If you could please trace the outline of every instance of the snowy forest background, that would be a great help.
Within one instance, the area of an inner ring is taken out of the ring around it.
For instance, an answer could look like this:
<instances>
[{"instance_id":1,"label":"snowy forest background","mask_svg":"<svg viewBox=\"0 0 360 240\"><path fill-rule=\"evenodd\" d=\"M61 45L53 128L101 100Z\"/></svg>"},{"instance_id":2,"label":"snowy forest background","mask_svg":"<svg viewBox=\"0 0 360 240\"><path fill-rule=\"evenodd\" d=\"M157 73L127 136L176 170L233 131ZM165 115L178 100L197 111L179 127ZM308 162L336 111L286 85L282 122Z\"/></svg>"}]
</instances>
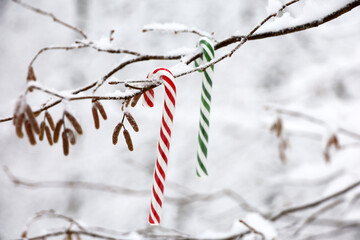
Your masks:
<instances>
[{"instance_id":1,"label":"snowy forest background","mask_svg":"<svg viewBox=\"0 0 360 240\"><path fill-rule=\"evenodd\" d=\"M317 28L278 37L249 41L231 57L215 65L208 164L210 176L205 180L196 178L195 168L200 99L201 73L194 73L177 79L177 102L166 183L163 213L161 227L147 228L153 173L163 100L163 87L155 88L156 100L154 109L145 109L139 104L130 111L137 121L140 129L138 133L131 132L135 151L129 152L123 138L117 146L112 145L112 131L122 117L121 101L101 101L108 114L108 121L101 121L101 128L96 131L91 115L91 101L78 101L61 104L49 110L53 116L59 117L65 107L75 114L83 126L84 134L77 138L78 143L70 149L70 156L63 156L61 143L51 147L45 142L38 142L34 148L26 139L17 139L12 122L0 123L0 164L6 167L17 177L29 183L54 181L60 183L66 181L97 183L128 188L131 192L86 189L61 187L16 186L5 171L0 171L0 239L16 239L20 237L28 220L39 211L52 209L79 222L89 231L124 239L144 238L150 233L169 237L225 238L249 230L237 220L243 220L264 234L267 239L360 239L360 190L355 188L318 206L286 215L275 221L265 220L288 208L312 202L341 190L360 180L360 81L360 8L356 8L336 19ZM246 34L280 4L275 0L229 1L159 1L68 0L56 1L34 0L25 2L54 14L59 18L84 30L92 41L106 47L130 49L145 53L160 54L190 53L195 51L199 36L188 33L179 34L152 32L142 33L142 27L154 23L179 23L215 34L214 39L221 40L234 34ZM0 0L0 118L12 116L17 97L25 91L27 70L30 61L41 48L49 46L68 46L82 36L46 18L7 0ZM34 65L37 80L46 87L59 90L75 89L99 79L130 56L102 53L88 48L71 51L49 51L40 56ZM351 1L347 0L302 0L265 25L258 32L273 30L324 15ZM155 67L174 67L179 61L147 61L130 65L113 76L110 80L143 79ZM67 221L50 217L35 222L27 232L28 237L37 236L68 227ZM46 98L46 94L32 93L26 98L36 110ZM327 143L334 134L342 148L331 146L329 162L324 157ZM284 129L280 139L270 129L279 117ZM105 84L99 92L105 95L123 88ZM289 148L279 150L280 141L288 141ZM247 234L245 239L262 238L257 234ZM110 30L115 30L112 43L108 40ZM319 125L306 115L321 120L325 123ZM227 50L216 51L218 56Z\"/></svg>"}]
</instances>

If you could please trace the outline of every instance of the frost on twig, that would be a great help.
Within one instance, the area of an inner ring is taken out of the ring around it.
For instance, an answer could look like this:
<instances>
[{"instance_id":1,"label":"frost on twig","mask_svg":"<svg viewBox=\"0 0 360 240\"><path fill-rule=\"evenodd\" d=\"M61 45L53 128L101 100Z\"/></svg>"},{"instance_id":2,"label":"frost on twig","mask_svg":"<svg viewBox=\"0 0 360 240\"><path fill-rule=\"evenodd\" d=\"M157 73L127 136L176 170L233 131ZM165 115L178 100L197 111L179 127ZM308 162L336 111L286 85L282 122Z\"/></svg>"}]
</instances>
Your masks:
<instances>
[{"instance_id":1,"label":"frost on twig","mask_svg":"<svg viewBox=\"0 0 360 240\"><path fill-rule=\"evenodd\" d=\"M214 33L209 34L209 33L197 29L192 27L189 27L185 25L177 23L153 23L151 24L145 25L142 30L143 32L147 32L154 31L165 33L175 33L173 34L182 33L192 33L202 37L206 37L213 40L215 42L213 37Z\"/></svg>"}]
</instances>

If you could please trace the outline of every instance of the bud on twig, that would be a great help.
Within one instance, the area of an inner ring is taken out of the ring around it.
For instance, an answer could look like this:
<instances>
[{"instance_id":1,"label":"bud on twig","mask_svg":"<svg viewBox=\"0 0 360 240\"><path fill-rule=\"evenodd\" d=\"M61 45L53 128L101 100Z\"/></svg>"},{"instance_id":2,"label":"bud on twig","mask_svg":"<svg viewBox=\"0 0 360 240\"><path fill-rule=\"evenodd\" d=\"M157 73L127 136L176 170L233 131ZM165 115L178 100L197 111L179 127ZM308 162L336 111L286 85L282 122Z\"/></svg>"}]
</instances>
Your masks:
<instances>
[{"instance_id":1,"label":"bud on twig","mask_svg":"<svg viewBox=\"0 0 360 240\"><path fill-rule=\"evenodd\" d=\"M42 141L44 137L45 129L45 123L43 120L40 125L40 127L39 140Z\"/></svg>"},{"instance_id":2,"label":"bud on twig","mask_svg":"<svg viewBox=\"0 0 360 240\"><path fill-rule=\"evenodd\" d=\"M40 132L40 130L37 122L33 112L30 106L28 105L26 105L25 110L26 114L33 130L36 134L39 134Z\"/></svg>"},{"instance_id":3,"label":"bud on twig","mask_svg":"<svg viewBox=\"0 0 360 240\"><path fill-rule=\"evenodd\" d=\"M129 150L132 151L133 151L133 146L131 138L129 132L125 129L124 128L123 134L127 144Z\"/></svg>"},{"instance_id":4,"label":"bud on twig","mask_svg":"<svg viewBox=\"0 0 360 240\"><path fill-rule=\"evenodd\" d=\"M36 141L33 133L33 128L32 130L31 124L29 120L25 120L25 128L29 141L31 145L36 145Z\"/></svg>"},{"instance_id":5,"label":"bud on twig","mask_svg":"<svg viewBox=\"0 0 360 240\"><path fill-rule=\"evenodd\" d=\"M53 142L50 129L48 126L45 126L45 131L48 142L51 147L53 144Z\"/></svg>"},{"instance_id":6,"label":"bud on twig","mask_svg":"<svg viewBox=\"0 0 360 240\"><path fill-rule=\"evenodd\" d=\"M36 77L32 66L29 66L28 70L27 81L36 81Z\"/></svg>"},{"instance_id":7,"label":"bud on twig","mask_svg":"<svg viewBox=\"0 0 360 240\"><path fill-rule=\"evenodd\" d=\"M55 129L55 125L52 117L48 111L45 111L45 116L49 124L50 128L54 131Z\"/></svg>"},{"instance_id":8,"label":"bud on twig","mask_svg":"<svg viewBox=\"0 0 360 240\"><path fill-rule=\"evenodd\" d=\"M103 106L99 101L95 101L94 103L96 107L99 111L101 115L104 120L107 120L107 115Z\"/></svg>"},{"instance_id":9,"label":"bud on twig","mask_svg":"<svg viewBox=\"0 0 360 240\"><path fill-rule=\"evenodd\" d=\"M69 153L69 142L66 132L64 132L66 131L62 132L63 148L63 152L66 157Z\"/></svg>"},{"instance_id":10,"label":"bud on twig","mask_svg":"<svg viewBox=\"0 0 360 240\"><path fill-rule=\"evenodd\" d=\"M100 125L98 113L96 108L93 104L92 108L92 112L94 123L95 128L98 129L99 129Z\"/></svg>"},{"instance_id":11,"label":"bud on twig","mask_svg":"<svg viewBox=\"0 0 360 240\"><path fill-rule=\"evenodd\" d=\"M20 114L17 118L15 127L16 129L16 133L19 138L23 138L22 126L25 118L25 114L24 113Z\"/></svg>"},{"instance_id":12,"label":"bud on twig","mask_svg":"<svg viewBox=\"0 0 360 240\"><path fill-rule=\"evenodd\" d=\"M136 95L132 98L131 107L135 107L141 97L141 94L138 94Z\"/></svg>"},{"instance_id":13,"label":"bud on twig","mask_svg":"<svg viewBox=\"0 0 360 240\"><path fill-rule=\"evenodd\" d=\"M57 122L54 132L54 137L53 142L56 143L58 142L59 137L61 128L64 122L63 123L63 119L61 119Z\"/></svg>"},{"instance_id":14,"label":"bud on twig","mask_svg":"<svg viewBox=\"0 0 360 240\"><path fill-rule=\"evenodd\" d=\"M119 123L118 123L114 129L112 138L114 146L115 145L116 145L118 141L118 137L121 129L123 125L123 123L121 122Z\"/></svg>"},{"instance_id":15,"label":"bud on twig","mask_svg":"<svg viewBox=\"0 0 360 240\"><path fill-rule=\"evenodd\" d=\"M139 130L138 126L135 120L132 115L128 112L123 113L125 114L125 116L130 124L134 130L136 132L140 131Z\"/></svg>"},{"instance_id":16,"label":"bud on twig","mask_svg":"<svg viewBox=\"0 0 360 240\"><path fill-rule=\"evenodd\" d=\"M76 144L76 140L74 132L70 129L68 128L65 129L65 133L66 133L69 140L71 144L71 145L75 145Z\"/></svg>"},{"instance_id":17,"label":"bud on twig","mask_svg":"<svg viewBox=\"0 0 360 240\"><path fill-rule=\"evenodd\" d=\"M81 135L83 132L81 126L74 116L68 112L66 110L64 113L67 118L73 126L77 133Z\"/></svg>"}]
</instances>

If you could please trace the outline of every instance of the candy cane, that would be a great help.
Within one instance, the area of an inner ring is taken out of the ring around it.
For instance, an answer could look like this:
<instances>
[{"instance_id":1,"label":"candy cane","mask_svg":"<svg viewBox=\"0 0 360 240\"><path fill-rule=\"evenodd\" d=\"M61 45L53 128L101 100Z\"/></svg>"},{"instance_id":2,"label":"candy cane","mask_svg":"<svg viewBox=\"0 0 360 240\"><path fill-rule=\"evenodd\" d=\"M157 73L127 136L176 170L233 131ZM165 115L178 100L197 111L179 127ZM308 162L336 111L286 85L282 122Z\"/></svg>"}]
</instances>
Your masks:
<instances>
[{"instance_id":1,"label":"candy cane","mask_svg":"<svg viewBox=\"0 0 360 240\"><path fill-rule=\"evenodd\" d=\"M212 79L214 70L214 66L212 66L204 70L203 73L204 74L202 84L201 102L200 115L199 129L198 138L198 147L197 156L196 173L198 177L203 177L208 175L207 168L206 168L209 136L208 136L210 120L210 107L211 101ZM203 53L203 57L194 62L196 67L203 63L207 63L211 61L214 57L214 48L212 42L207 38L203 37L199 40L199 44L202 49Z\"/></svg>"},{"instance_id":2,"label":"candy cane","mask_svg":"<svg viewBox=\"0 0 360 240\"><path fill-rule=\"evenodd\" d=\"M162 121L160 132L160 138L158 142L158 147L157 156L154 173L154 180L152 192L151 206L150 210L149 219L149 223L153 225L159 225L161 216L163 199L165 178L167 167L169 150L170 146L171 130L173 122L173 117L175 108L176 88L174 82L174 78L172 74L168 69L162 68L157 68L148 75L147 79L161 78L165 87L164 108L163 110ZM143 105L151 107L155 106L154 105L154 93L152 89L143 94L144 98Z\"/></svg>"}]
</instances>

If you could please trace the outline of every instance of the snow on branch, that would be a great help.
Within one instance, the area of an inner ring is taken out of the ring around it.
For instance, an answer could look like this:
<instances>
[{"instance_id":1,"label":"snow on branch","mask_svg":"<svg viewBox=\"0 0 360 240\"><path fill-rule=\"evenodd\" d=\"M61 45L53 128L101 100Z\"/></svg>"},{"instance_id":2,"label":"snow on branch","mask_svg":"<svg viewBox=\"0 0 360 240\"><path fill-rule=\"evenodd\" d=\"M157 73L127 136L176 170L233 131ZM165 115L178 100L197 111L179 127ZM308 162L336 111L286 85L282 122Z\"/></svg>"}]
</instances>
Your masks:
<instances>
[{"instance_id":1,"label":"snow on branch","mask_svg":"<svg viewBox=\"0 0 360 240\"><path fill-rule=\"evenodd\" d=\"M185 25L178 23L152 23L154 24L149 24L144 26L142 30L143 32L147 32L154 31L166 33L175 33L173 34L182 33L192 33L202 37L206 37L213 40L215 39L213 37L214 33L209 34L209 33L202 31L192 27L189 27Z\"/></svg>"}]
</instances>

